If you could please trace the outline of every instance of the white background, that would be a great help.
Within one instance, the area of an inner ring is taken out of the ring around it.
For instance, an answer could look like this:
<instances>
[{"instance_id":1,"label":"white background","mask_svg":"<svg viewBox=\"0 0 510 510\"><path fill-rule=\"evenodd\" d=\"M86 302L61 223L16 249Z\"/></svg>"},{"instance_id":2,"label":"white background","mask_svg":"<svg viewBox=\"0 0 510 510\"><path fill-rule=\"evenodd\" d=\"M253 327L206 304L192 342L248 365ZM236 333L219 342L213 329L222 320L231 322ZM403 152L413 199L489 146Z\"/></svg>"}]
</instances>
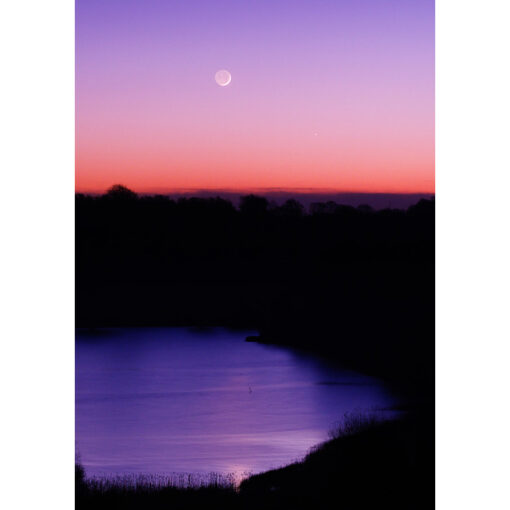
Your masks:
<instances>
[{"instance_id":1,"label":"white background","mask_svg":"<svg viewBox=\"0 0 510 510\"><path fill-rule=\"evenodd\" d=\"M13 0L0 2L0 416L0 506L10 509L73 509L74 453L74 7L72 0ZM437 509L510 509L508 485L510 477L509 332L510 310L509 244L510 162L510 2L506 0L437 0L437 132L437 175Z\"/></svg>"}]
</instances>

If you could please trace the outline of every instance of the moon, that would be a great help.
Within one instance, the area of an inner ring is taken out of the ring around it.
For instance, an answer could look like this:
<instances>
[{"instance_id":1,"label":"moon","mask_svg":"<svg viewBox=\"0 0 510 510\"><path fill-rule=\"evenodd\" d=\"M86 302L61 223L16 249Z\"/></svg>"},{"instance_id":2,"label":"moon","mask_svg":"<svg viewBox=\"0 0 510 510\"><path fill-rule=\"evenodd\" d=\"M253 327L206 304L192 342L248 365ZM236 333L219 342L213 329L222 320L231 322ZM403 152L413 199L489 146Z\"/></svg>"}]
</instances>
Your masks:
<instances>
[{"instance_id":1,"label":"moon","mask_svg":"<svg viewBox=\"0 0 510 510\"><path fill-rule=\"evenodd\" d=\"M218 85L223 87L228 85L231 81L231 75L229 71L225 70L220 70L216 72L215 76L215 80Z\"/></svg>"}]
</instances>

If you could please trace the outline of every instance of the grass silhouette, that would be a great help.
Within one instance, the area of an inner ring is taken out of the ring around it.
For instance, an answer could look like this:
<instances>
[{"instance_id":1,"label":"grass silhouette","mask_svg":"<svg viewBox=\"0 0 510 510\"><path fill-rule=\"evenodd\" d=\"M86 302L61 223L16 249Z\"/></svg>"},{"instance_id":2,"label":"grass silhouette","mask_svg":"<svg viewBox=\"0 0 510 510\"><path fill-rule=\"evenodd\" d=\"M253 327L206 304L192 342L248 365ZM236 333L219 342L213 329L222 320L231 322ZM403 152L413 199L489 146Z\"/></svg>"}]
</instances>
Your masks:
<instances>
[{"instance_id":1,"label":"grass silhouette","mask_svg":"<svg viewBox=\"0 0 510 510\"><path fill-rule=\"evenodd\" d=\"M212 474L206 477L195 475L183 475L179 478L165 477L123 477L99 480L86 480L81 466L76 467L76 509L158 509L166 508L189 509L200 508L217 509L303 509L312 508L367 509L431 509L434 504L434 455L433 440L430 436L430 416L411 413L396 420L381 420L374 416L357 414L346 415L341 425L330 433L330 440L313 448L303 460L278 469L251 476L237 485L235 477Z\"/></svg>"}]
</instances>

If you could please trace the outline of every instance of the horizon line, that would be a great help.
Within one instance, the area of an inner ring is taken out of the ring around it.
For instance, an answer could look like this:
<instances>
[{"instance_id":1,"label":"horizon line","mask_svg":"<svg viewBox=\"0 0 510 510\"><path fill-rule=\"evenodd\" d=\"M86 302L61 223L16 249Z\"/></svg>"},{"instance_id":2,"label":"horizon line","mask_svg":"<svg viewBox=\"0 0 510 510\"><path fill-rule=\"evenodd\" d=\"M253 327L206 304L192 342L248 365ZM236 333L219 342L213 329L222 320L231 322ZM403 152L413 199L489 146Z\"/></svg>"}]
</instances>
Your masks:
<instances>
[{"instance_id":1,"label":"horizon line","mask_svg":"<svg viewBox=\"0 0 510 510\"><path fill-rule=\"evenodd\" d=\"M268 193L310 194L325 195L331 194L348 195L400 195L404 196L419 195L431 195L435 196L435 191L370 191L346 190L331 188L310 188L306 187L302 188L298 187L292 188L279 187L253 188L169 188L151 189L140 191L120 183L113 184L111 185L121 184L137 194L142 195L182 194L203 193L247 194ZM109 187L101 190L93 189L84 190L75 188L75 194L104 194L108 192Z\"/></svg>"}]
</instances>

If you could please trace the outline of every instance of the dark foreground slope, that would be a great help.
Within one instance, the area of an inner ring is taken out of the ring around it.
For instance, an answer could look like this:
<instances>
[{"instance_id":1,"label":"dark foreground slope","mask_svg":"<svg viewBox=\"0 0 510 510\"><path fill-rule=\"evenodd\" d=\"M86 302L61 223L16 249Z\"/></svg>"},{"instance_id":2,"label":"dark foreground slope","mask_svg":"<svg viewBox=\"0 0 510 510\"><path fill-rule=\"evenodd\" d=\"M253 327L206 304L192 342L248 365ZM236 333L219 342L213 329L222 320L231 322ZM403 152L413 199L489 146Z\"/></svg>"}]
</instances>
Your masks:
<instances>
[{"instance_id":1,"label":"dark foreground slope","mask_svg":"<svg viewBox=\"0 0 510 510\"><path fill-rule=\"evenodd\" d=\"M242 484L241 492L247 509L322 509L333 508L351 510L355 509L430 510L434 508L434 439L430 432L433 427L430 417L413 415L399 420L378 423L361 419L347 420L347 427L338 431L334 439L319 446L302 461L282 468L251 477Z\"/></svg>"},{"instance_id":2,"label":"dark foreground slope","mask_svg":"<svg viewBox=\"0 0 510 510\"><path fill-rule=\"evenodd\" d=\"M77 510L126 509L192 509L196 508L253 510L257 509L323 509L334 508L340 510L369 509L377 508L383 510L429 510L434 508L434 448L432 436L424 442L424 430L429 429L431 424L411 414L405 418L390 422L376 422L351 417L344 428L338 432L332 440L319 446L302 461L280 469L253 476L244 481L237 491L234 487L214 484L204 487L190 487L152 486L144 482L137 486L117 484L87 484L78 477L77 486Z\"/></svg>"},{"instance_id":3,"label":"dark foreground slope","mask_svg":"<svg viewBox=\"0 0 510 510\"><path fill-rule=\"evenodd\" d=\"M176 201L163 197L140 197L122 188L115 188L102 197L76 196L76 322L78 327L131 326L226 326L259 329L259 341L285 344L319 352L350 367L392 380L417 405L417 411L398 421L359 427L323 446L307 457L304 462L252 477L237 492L231 487L179 488L154 486L123 486L98 488L79 482L77 488L78 508L150 508L256 508L433 509L434 487L434 200L423 200L406 211L347 207L330 202L314 204L307 212L294 200L276 208L260 197L243 197L239 210L223 199L181 199Z\"/></svg>"},{"instance_id":4,"label":"dark foreground slope","mask_svg":"<svg viewBox=\"0 0 510 510\"><path fill-rule=\"evenodd\" d=\"M226 200L192 198L175 201L164 197L140 197L118 186L102 197L76 196L76 322L78 327L125 326L224 326L257 328L263 341L289 344L319 351L355 368L387 378L405 382L406 387L432 387L434 348L434 200L423 200L407 210L373 210L368 207L353 208L329 202L313 204L308 212L292 199L281 206L271 206L264 198L252 196L242 198L239 209Z\"/></svg>"}]
</instances>

